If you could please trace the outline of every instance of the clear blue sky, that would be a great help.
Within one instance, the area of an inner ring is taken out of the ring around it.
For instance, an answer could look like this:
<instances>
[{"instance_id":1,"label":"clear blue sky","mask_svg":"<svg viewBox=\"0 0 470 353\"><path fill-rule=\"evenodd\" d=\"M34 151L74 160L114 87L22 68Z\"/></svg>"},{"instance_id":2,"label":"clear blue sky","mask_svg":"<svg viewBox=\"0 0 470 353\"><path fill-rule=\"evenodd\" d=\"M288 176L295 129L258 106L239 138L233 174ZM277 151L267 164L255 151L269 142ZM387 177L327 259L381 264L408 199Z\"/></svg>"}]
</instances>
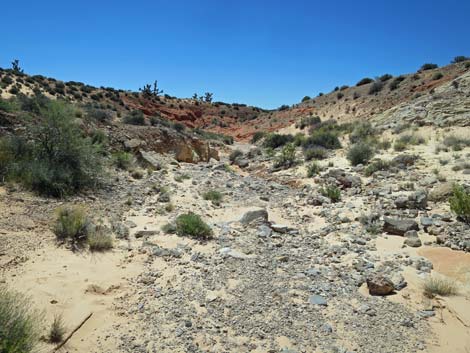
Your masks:
<instances>
[{"instance_id":1,"label":"clear blue sky","mask_svg":"<svg viewBox=\"0 0 470 353\"><path fill-rule=\"evenodd\" d=\"M1 26L0 67L9 67L12 59L18 58L27 73L44 75L64 80L74 80L96 85L135 90L156 78L166 93L182 97L207 91L214 92L215 100L253 104L267 108L298 102L304 96L330 91L336 85L353 84L362 77L387 73L397 74L414 71L426 61L446 65L455 55L470 55L470 1L423 1L419 0L361 1L240 0L160 1L83 0L69 1L28 0L24 1L4 1L1 6Z\"/></svg>"}]
</instances>

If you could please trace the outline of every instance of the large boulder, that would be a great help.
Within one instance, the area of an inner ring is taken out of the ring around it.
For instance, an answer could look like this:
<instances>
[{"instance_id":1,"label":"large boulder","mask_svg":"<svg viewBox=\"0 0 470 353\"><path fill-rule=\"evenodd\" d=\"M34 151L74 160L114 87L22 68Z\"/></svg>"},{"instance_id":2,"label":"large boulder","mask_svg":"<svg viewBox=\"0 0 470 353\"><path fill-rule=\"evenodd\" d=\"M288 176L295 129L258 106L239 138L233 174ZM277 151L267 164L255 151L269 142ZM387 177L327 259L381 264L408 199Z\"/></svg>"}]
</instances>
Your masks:
<instances>
[{"instance_id":1,"label":"large boulder","mask_svg":"<svg viewBox=\"0 0 470 353\"><path fill-rule=\"evenodd\" d=\"M256 209L258 210L254 210L246 212L241 219L240 222L245 225L253 223L267 223L268 221L268 213L266 209Z\"/></svg>"},{"instance_id":2,"label":"large boulder","mask_svg":"<svg viewBox=\"0 0 470 353\"><path fill-rule=\"evenodd\" d=\"M404 236L406 232L413 230L419 230L418 224L415 220L411 219L402 219L398 218L384 217L383 231L389 234Z\"/></svg>"}]
</instances>

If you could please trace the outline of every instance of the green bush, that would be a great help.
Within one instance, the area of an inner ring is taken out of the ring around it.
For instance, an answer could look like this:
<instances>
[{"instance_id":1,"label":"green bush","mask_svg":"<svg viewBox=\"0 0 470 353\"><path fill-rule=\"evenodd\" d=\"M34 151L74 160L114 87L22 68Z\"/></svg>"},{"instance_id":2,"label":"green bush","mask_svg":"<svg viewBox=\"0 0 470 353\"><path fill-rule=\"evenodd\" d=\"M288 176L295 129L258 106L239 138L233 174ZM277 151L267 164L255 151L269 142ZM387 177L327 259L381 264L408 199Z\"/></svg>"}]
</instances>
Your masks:
<instances>
[{"instance_id":1,"label":"green bush","mask_svg":"<svg viewBox=\"0 0 470 353\"><path fill-rule=\"evenodd\" d=\"M95 252L100 252L112 249L113 245L113 238L110 229L102 225L98 225L90 232L87 237L87 241L90 251Z\"/></svg>"},{"instance_id":2,"label":"green bush","mask_svg":"<svg viewBox=\"0 0 470 353\"><path fill-rule=\"evenodd\" d=\"M470 60L470 57L464 56L457 56L450 62L453 63L458 63L468 61Z\"/></svg>"},{"instance_id":3,"label":"green bush","mask_svg":"<svg viewBox=\"0 0 470 353\"><path fill-rule=\"evenodd\" d=\"M446 277L428 277L425 281L423 286L424 294L428 297L432 298L436 295L445 296L450 296L458 294L458 288L455 280L444 278Z\"/></svg>"},{"instance_id":4,"label":"green bush","mask_svg":"<svg viewBox=\"0 0 470 353\"><path fill-rule=\"evenodd\" d=\"M219 205L221 202L223 198L223 197L222 193L216 190L209 190L203 194L203 199L205 200L212 201L214 204Z\"/></svg>"},{"instance_id":5,"label":"green bush","mask_svg":"<svg viewBox=\"0 0 470 353\"><path fill-rule=\"evenodd\" d=\"M406 78L402 76L398 76L390 82L389 87L392 91L397 89L399 85L399 84Z\"/></svg>"},{"instance_id":6,"label":"green bush","mask_svg":"<svg viewBox=\"0 0 470 353\"><path fill-rule=\"evenodd\" d=\"M378 78L381 82L385 82L391 79L392 77L393 79L393 76L389 74L385 74L383 75Z\"/></svg>"},{"instance_id":7,"label":"green bush","mask_svg":"<svg viewBox=\"0 0 470 353\"><path fill-rule=\"evenodd\" d=\"M319 116L310 116L306 117L302 117L300 121L296 125L296 127L301 129L302 130L308 127L318 126L321 122L321 120Z\"/></svg>"},{"instance_id":8,"label":"green bush","mask_svg":"<svg viewBox=\"0 0 470 353\"><path fill-rule=\"evenodd\" d=\"M394 146L395 151L402 151L406 149L408 145L416 145L423 144L426 142L424 138L413 134L404 134L406 135L402 135L395 141Z\"/></svg>"},{"instance_id":9,"label":"green bush","mask_svg":"<svg viewBox=\"0 0 470 353\"><path fill-rule=\"evenodd\" d=\"M309 96L305 96L302 98L302 102L305 102L311 99L311 97Z\"/></svg>"},{"instance_id":10,"label":"green bush","mask_svg":"<svg viewBox=\"0 0 470 353\"><path fill-rule=\"evenodd\" d=\"M349 139L351 143L359 143L357 142L364 141L374 139L375 137L376 132L370 122L361 122L357 124L352 133L350 134Z\"/></svg>"},{"instance_id":11,"label":"green bush","mask_svg":"<svg viewBox=\"0 0 470 353\"><path fill-rule=\"evenodd\" d=\"M369 93L369 95L375 94L380 92L383 88L383 83L380 81L375 81L371 86L368 93Z\"/></svg>"},{"instance_id":12,"label":"green bush","mask_svg":"<svg viewBox=\"0 0 470 353\"><path fill-rule=\"evenodd\" d=\"M310 178L314 176L319 174L322 170L323 169L318 163L314 162L313 162L307 166L307 177Z\"/></svg>"},{"instance_id":13,"label":"green bush","mask_svg":"<svg viewBox=\"0 0 470 353\"><path fill-rule=\"evenodd\" d=\"M294 144L290 143L289 143L282 148L280 155L276 158L274 166L277 168L280 167L288 168L294 165L295 163L295 148Z\"/></svg>"},{"instance_id":14,"label":"green bush","mask_svg":"<svg viewBox=\"0 0 470 353\"><path fill-rule=\"evenodd\" d=\"M371 78L364 78L360 80L356 85L356 86L360 86L374 82L375 81Z\"/></svg>"},{"instance_id":15,"label":"green bush","mask_svg":"<svg viewBox=\"0 0 470 353\"><path fill-rule=\"evenodd\" d=\"M24 353L37 352L36 348L39 342L40 336L40 326L41 314L33 309L30 299L19 293L0 287L0 353Z\"/></svg>"},{"instance_id":16,"label":"green bush","mask_svg":"<svg viewBox=\"0 0 470 353\"><path fill-rule=\"evenodd\" d=\"M176 218L176 234L183 236L189 236L200 239L210 239L213 233L210 227L203 221L199 215L192 213L189 213L180 215Z\"/></svg>"},{"instance_id":17,"label":"green bush","mask_svg":"<svg viewBox=\"0 0 470 353\"><path fill-rule=\"evenodd\" d=\"M81 130L75 122L75 112L71 106L61 101L50 101L45 108L41 108L41 122L36 126L29 127L29 141L18 137L5 140L0 144L0 156L10 155L14 158L7 162L7 179L19 182L43 195L58 197L63 197L78 192L87 187L95 187L101 171L102 159L100 146L94 145L90 139L83 136Z\"/></svg>"},{"instance_id":18,"label":"green bush","mask_svg":"<svg viewBox=\"0 0 470 353\"><path fill-rule=\"evenodd\" d=\"M120 152L116 152L113 156L113 162L116 167L120 169L126 170L130 170L133 164L133 155L130 153L122 151L118 151Z\"/></svg>"},{"instance_id":19,"label":"green bush","mask_svg":"<svg viewBox=\"0 0 470 353\"><path fill-rule=\"evenodd\" d=\"M255 143L265 137L266 133L261 131L256 131L253 135L251 141L251 143Z\"/></svg>"},{"instance_id":20,"label":"green bush","mask_svg":"<svg viewBox=\"0 0 470 353\"><path fill-rule=\"evenodd\" d=\"M332 202L337 202L341 200L341 191L338 187L329 185L320 189L320 193L324 196L329 198Z\"/></svg>"},{"instance_id":21,"label":"green bush","mask_svg":"<svg viewBox=\"0 0 470 353\"><path fill-rule=\"evenodd\" d=\"M389 169L390 167L390 163L386 161L379 159L372 161L367 167L366 167L364 172L366 176L369 176L373 174L378 171L384 171Z\"/></svg>"},{"instance_id":22,"label":"green bush","mask_svg":"<svg viewBox=\"0 0 470 353\"><path fill-rule=\"evenodd\" d=\"M374 153L374 149L368 144L363 142L359 142L359 143L352 145L349 150L347 154L347 158L351 163L353 165L364 164L366 163L373 157Z\"/></svg>"},{"instance_id":23,"label":"green bush","mask_svg":"<svg viewBox=\"0 0 470 353\"><path fill-rule=\"evenodd\" d=\"M468 224L470 224L470 193L466 192L465 188L460 185L454 185L453 194L449 201L451 211L456 214L459 219Z\"/></svg>"},{"instance_id":24,"label":"green bush","mask_svg":"<svg viewBox=\"0 0 470 353\"><path fill-rule=\"evenodd\" d=\"M297 133L294 137L293 144L298 147L302 145L303 145L304 142L306 138L304 134L302 133Z\"/></svg>"},{"instance_id":25,"label":"green bush","mask_svg":"<svg viewBox=\"0 0 470 353\"><path fill-rule=\"evenodd\" d=\"M291 142L295 139L292 135L288 134L281 134L271 133L266 136L264 142L263 141L263 146L267 148L277 148L285 145Z\"/></svg>"},{"instance_id":26,"label":"green bush","mask_svg":"<svg viewBox=\"0 0 470 353\"><path fill-rule=\"evenodd\" d=\"M0 98L0 109L1 111L10 112L8 113L16 111L20 108L19 107L17 101L13 99L6 100Z\"/></svg>"},{"instance_id":27,"label":"green bush","mask_svg":"<svg viewBox=\"0 0 470 353\"><path fill-rule=\"evenodd\" d=\"M62 207L57 210L57 218L53 230L58 240L62 241L69 240L76 243L86 240L89 233L91 224L85 211L83 208L76 206L70 206L68 207Z\"/></svg>"},{"instance_id":28,"label":"green bush","mask_svg":"<svg viewBox=\"0 0 470 353\"><path fill-rule=\"evenodd\" d=\"M430 63L426 63L422 65L421 68L422 71L430 70L438 68L438 65L436 64Z\"/></svg>"},{"instance_id":29,"label":"green bush","mask_svg":"<svg viewBox=\"0 0 470 353\"><path fill-rule=\"evenodd\" d=\"M124 117L123 122L127 124L136 125L145 125L145 118L143 112L139 110L134 110Z\"/></svg>"},{"instance_id":30,"label":"green bush","mask_svg":"<svg viewBox=\"0 0 470 353\"><path fill-rule=\"evenodd\" d=\"M303 152L305 160L309 161L313 159L325 159L327 156L327 151L325 148L317 146L310 146L312 147L308 147L304 148Z\"/></svg>"},{"instance_id":31,"label":"green bush","mask_svg":"<svg viewBox=\"0 0 470 353\"><path fill-rule=\"evenodd\" d=\"M303 147L306 148L314 146L319 146L323 147L327 149L336 149L341 148L341 144L336 133L325 129L317 129L319 130L314 130L312 134L305 141Z\"/></svg>"},{"instance_id":32,"label":"green bush","mask_svg":"<svg viewBox=\"0 0 470 353\"><path fill-rule=\"evenodd\" d=\"M438 80L444 77L444 75L440 72L438 72L434 74L432 78L432 80Z\"/></svg>"},{"instance_id":33,"label":"green bush","mask_svg":"<svg viewBox=\"0 0 470 353\"><path fill-rule=\"evenodd\" d=\"M230 153L229 158L230 162L233 163L240 157L243 156L243 152L237 148Z\"/></svg>"}]
</instances>

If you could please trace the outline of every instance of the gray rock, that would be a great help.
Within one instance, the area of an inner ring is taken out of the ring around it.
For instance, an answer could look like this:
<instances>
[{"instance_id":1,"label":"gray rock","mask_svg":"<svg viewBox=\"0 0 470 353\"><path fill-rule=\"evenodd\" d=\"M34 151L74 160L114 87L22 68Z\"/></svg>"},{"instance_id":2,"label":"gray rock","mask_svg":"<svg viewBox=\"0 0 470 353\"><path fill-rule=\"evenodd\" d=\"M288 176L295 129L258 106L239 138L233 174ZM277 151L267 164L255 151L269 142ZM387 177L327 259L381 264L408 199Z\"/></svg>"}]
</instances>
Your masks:
<instances>
[{"instance_id":1,"label":"gray rock","mask_svg":"<svg viewBox=\"0 0 470 353\"><path fill-rule=\"evenodd\" d=\"M327 300L322 296L318 295L314 294L316 295L311 295L309 298L309 303L311 304L323 306L327 306Z\"/></svg>"},{"instance_id":2,"label":"gray rock","mask_svg":"<svg viewBox=\"0 0 470 353\"><path fill-rule=\"evenodd\" d=\"M381 275L375 275L373 276L368 278L366 282L369 290L369 294L372 295L383 296L388 295L394 292L395 288L395 287L392 281L385 277Z\"/></svg>"},{"instance_id":3,"label":"gray rock","mask_svg":"<svg viewBox=\"0 0 470 353\"><path fill-rule=\"evenodd\" d=\"M220 254L237 259L245 260L246 259L252 259L256 257L252 255L248 255L238 251L232 249L228 247L224 247L226 248L221 248L219 251Z\"/></svg>"},{"instance_id":4,"label":"gray rock","mask_svg":"<svg viewBox=\"0 0 470 353\"><path fill-rule=\"evenodd\" d=\"M257 210L249 211L244 214L240 221L241 223L246 225L254 222L261 223L267 223L268 219L268 213L266 209L259 209Z\"/></svg>"},{"instance_id":5,"label":"gray rock","mask_svg":"<svg viewBox=\"0 0 470 353\"><path fill-rule=\"evenodd\" d=\"M154 170L160 170L161 168L161 164L158 160L155 152L148 152L141 150L139 152L140 159L144 166L150 168Z\"/></svg>"},{"instance_id":6,"label":"gray rock","mask_svg":"<svg viewBox=\"0 0 470 353\"><path fill-rule=\"evenodd\" d=\"M407 237L404 242L405 245L412 247L420 247L422 244L421 239L420 241L419 237Z\"/></svg>"},{"instance_id":7,"label":"gray rock","mask_svg":"<svg viewBox=\"0 0 470 353\"><path fill-rule=\"evenodd\" d=\"M259 227L258 226L257 232L258 230L258 236L263 237L267 237L271 236L272 232L272 229L266 225L265 226L264 224Z\"/></svg>"},{"instance_id":8,"label":"gray rock","mask_svg":"<svg viewBox=\"0 0 470 353\"><path fill-rule=\"evenodd\" d=\"M140 238L152 236L158 234L158 231L152 230L140 230L135 233L135 238Z\"/></svg>"},{"instance_id":9,"label":"gray rock","mask_svg":"<svg viewBox=\"0 0 470 353\"><path fill-rule=\"evenodd\" d=\"M407 231L414 230L419 230L419 226L418 226L417 222L411 219L401 219L388 217L384 217L383 231L390 234L403 236Z\"/></svg>"}]
</instances>

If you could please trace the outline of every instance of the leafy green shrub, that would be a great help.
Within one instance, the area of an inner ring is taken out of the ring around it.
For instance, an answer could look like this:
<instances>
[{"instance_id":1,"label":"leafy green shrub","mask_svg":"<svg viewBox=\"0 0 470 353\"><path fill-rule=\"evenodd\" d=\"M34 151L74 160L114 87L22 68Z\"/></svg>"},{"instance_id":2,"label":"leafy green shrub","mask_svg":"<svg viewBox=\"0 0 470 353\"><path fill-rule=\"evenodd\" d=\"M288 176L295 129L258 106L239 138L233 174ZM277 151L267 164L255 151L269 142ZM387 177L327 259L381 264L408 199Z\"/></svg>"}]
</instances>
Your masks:
<instances>
[{"instance_id":1,"label":"leafy green shrub","mask_svg":"<svg viewBox=\"0 0 470 353\"><path fill-rule=\"evenodd\" d=\"M405 80L405 77L401 76L398 76L391 81L389 85L390 90L392 90L392 91L397 89L400 83L404 80Z\"/></svg>"},{"instance_id":2,"label":"leafy green shrub","mask_svg":"<svg viewBox=\"0 0 470 353\"><path fill-rule=\"evenodd\" d=\"M229 158L230 162L233 163L237 160L236 159L242 156L243 156L243 152L237 148L230 153Z\"/></svg>"},{"instance_id":3,"label":"leafy green shrub","mask_svg":"<svg viewBox=\"0 0 470 353\"><path fill-rule=\"evenodd\" d=\"M379 159L372 161L367 167L366 167L364 172L366 176L369 176L373 174L378 171L384 171L389 169L390 167L390 163L386 161Z\"/></svg>"},{"instance_id":4,"label":"leafy green shrub","mask_svg":"<svg viewBox=\"0 0 470 353\"><path fill-rule=\"evenodd\" d=\"M301 129L302 130L308 127L318 126L321 122L321 120L319 116L310 116L306 117L302 117L300 121L296 125L296 127Z\"/></svg>"},{"instance_id":5,"label":"leafy green shrub","mask_svg":"<svg viewBox=\"0 0 470 353\"><path fill-rule=\"evenodd\" d=\"M351 163L353 165L364 164L366 163L373 157L374 153L374 149L368 144L363 142L359 142L359 143L352 145L349 150L347 154L347 158Z\"/></svg>"},{"instance_id":6,"label":"leafy green shrub","mask_svg":"<svg viewBox=\"0 0 470 353\"><path fill-rule=\"evenodd\" d=\"M7 100L3 99L0 98L0 109L1 111L10 112L8 113L16 111L19 109L19 106L16 100L12 99Z\"/></svg>"},{"instance_id":7,"label":"leafy green shrub","mask_svg":"<svg viewBox=\"0 0 470 353\"><path fill-rule=\"evenodd\" d=\"M203 194L203 199L205 200L212 201L214 204L219 205L221 202L223 198L223 197L222 193L216 190L209 190Z\"/></svg>"},{"instance_id":8,"label":"leafy green shrub","mask_svg":"<svg viewBox=\"0 0 470 353\"><path fill-rule=\"evenodd\" d=\"M327 186L320 189L320 193L324 196L329 198L332 202L337 202L341 200L341 191L338 187L330 185Z\"/></svg>"},{"instance_id":9,"label":"leafy green shrub","mask_svg":"<svg viewBox=\"0 0 470 353\"><path fill-rule=\"evenodd\" d=\"M424 144L426 140L422 137L412 134L407 134L400 136L395 142L394 147L395 151L402 151L406 149L408 145L415 145Z\"/></svg>"},{"instance_id":10,"label":"leafy green shrub","mask_svg":"<svg viewBox=\"0 0 470 353\"><path fill-rule=\"evenodd\" d=\"M41 109L42 122L38 125L30 128L30 138L27 142L20 138L11 139L3 142L1 155L11 155L15 158L9 162L7 167L8 171L6 178L11 180L20 182L41 194L56 197L63 197L77 192L87 187L95 187L101 171L102 159L99 146L93 144L89 138L83 137L81 130L75 122L74 113L72 107L61 101L50 101L45 108Z\"/></svg>"},{"instance_id":11,"label":"leafy green shrub","mask_svg":"<svg viewBox=\"0 0 470 353\"><path fill-rule=\"evenodd\" d=\"M460 150L465 146L470 146L470 139L462 138L457 136L451 135L444 138L443 142L445 146L450 147L455 151L456 150Z\"/></svg>"},{"instance_id":12,"label":"leafy green shrub","mask_svg":"<svg viewBox=\"0 0 470 353\"><path fill-rule=\"evenodd\" d=\"M68 207L60 207L57 211L57 218L53 230L58 240L63 241L70 240L75 243L86 240L89 233L91 224L85 211L83 208L76 206L70 206Z\"/></svg>"},{"instance_id":13,"label":"leafy green shrub","mask_svg":"<svg viewBox=\"0 0 470 353\"><path fill-rule=\"evenodd\" d=\"M352 133L350 134L349 139L351 143L357 143L361 141L364 141L369 140L375 138L376 131L373 127L370 122L361 122L357 124Z\"/></svg>"},{"instance_id":14,"label":"leafy green shrub","mask_svg":"<svg viewBox=\"0 0 470 353\"><path fill-rule=\"evenodd\" d=\"M444 77L444 75L440 72L438 72L434 74L432 78L432 80L438 80Z\"/></svg>"},{"instance_id":15,"label":"leafy green shrub","mask_svg":"<svg viewBox=\"0 0 470 353\"><path fill-rule=\"evenodd\" d=\"M341 144L336 133L325 129L317 129L319 130L314 130L312 134L305 141L303 147L306 148L314 146L319 146L323 147L327 149L336 149L341 148Z\"/></svg>"},{"instance_id":16,"label":"leafy green shrub","mask_svg":"<svg viewBox=\"0 0 470 353\"><path fill-rule=\"evenodd\" d=\"M374 82L375 81L371 78L364 78L360 80L356 85L356 86L360 86Z\"/></svg>"},{"instance_id":17,"label":"leafy green shrub","mask_svg":"<svg viewBox=\"0 0 470 353\"><path fill-rule=\"evenodd\" d=\"M176 230L176 225L172 223L165 223L161 228L162 231L166 234L172 234L176 233L177 229Z\"/></svg>"},{"instance_id":18,"label":"leafy green shrub","mask_svg":"<svg viewBox=\"0 0 470 353\"><path fill-rule=\"evenodd\" d=\"M258 131L254 133L251 140L251 143L255 143L265 137L266 133L261 131Z\"/></svg>"},{"instance_id":19,"label":"leafy green shrub","mask_svg":"<svg viewBox=\"0 0 470 353\"><path fill-rule=\"evenodd\" d=\"M293 144L298 147L302 145L303 145L304 142L306 138L304 134L302 133L297 133L294 137Z\"/></svg>"},{"instance_id":20,"label":"leafy green shrub","mask_svg":"<svg viewBox=\"0 0 470 353\"><path fill-rule=\"evenodd\" d=\"M470 224L470 193L466 192L465 188L460 185L454 185L453 190L453 194L449 201L451 211L456 214L459 219L468 224Z\"/></svg>"},{"instance_id":21,"label":"leafy green shrub","mask_svg":"<svg viewBox=\"0 0 470 353\"><path fill-rule=\"evenodd\" d=\"M436 64L430 63L426 63L422 65L421 68L422 71L430 70L438 68L438 65Z\"/></svg>"},{"instance_id":22,"label":"leafy green shrub","mask_svg":"<svg viewBox=\"0 0 470 353\"><path fill-rule=\"evenodd\" d=\"M294 165L295 163L295 148L294 144L289 143L282 148L280 155L276 158L274 166L277 167L281 167L288 168Z\"/></svg>"},{"instance_id":23,"label":"leafy green shrub","mask_svg":"<svg viewBox=\"0 0 470 353\"><path fill-rule=\"evenodd\" d=\"M118 152L116 152L113 156L113 162L116 167L120 169L126 170L130 170L133 164L133 155L130 153L122 151Z\"/></svg>"},{"instance_id":24,"label":"leafy green shrub","mask_svg":"<svg viewBox=\"0 0 470 353\"><path fill-rule=\"evenodd\" d=\"M305 102L311 99L311 97L309 96L305 96L302 98L302 102Z\"/></svg>"},{"instance_id":25,"label":"leafy green shrub","mask_svg":"<svg viewBox=\"0 0 470 353\"><path fill-rule=\"evenodd\" d=\"M303 150L305 161L309 161L313 159L325 159L327 156L327 151L325 148L317 146L310 146L312 147L307 147Z\"/></svg>"},{"instance_id":26,"label":"leafy green shrub","mask_svg":"<svg viewBox=\"0 0 470 353\"><path fill-rule=\"evenodd\" d=\"M189 236L201 239L210 239L213 233L210 227L203 221L199 215L192 213L189 213L180 215L176 218L176 234L183 236Z\"/></svg>"},{"instance_id":27,"label":"leafy green shrub","mask_svg":"<svg viewBox=\"0 0 470 353\"><path fill-rule=\"evenodd\" d=\"M17 292L9 290L4 287L0 287L0 352L5 353L24 353L37 352L36 348L40 338L40 323L41 317L40 313L32 309L32 305L29 298Z\"/></svg>"},{"instance_id":28,"label":"leafy green shrub","mask_svg":"<svg viewBox=\"0 0 470 353\"><path fill-rule=\"evenodd\" d=\"M102 109L90 108L87 112L87 117L90 119L103 123L108 122L112 120L112 115L110 111Z\"/></svg>"},{"instance_id":29,"label":"leafy green shrub","mask_svg":"<svg viewBox=\"0 0 470 353\"><path fill-rule=\"evenodd\" d=\"M277 148L285 145L288 143L292 142L294 138L292 135L288 134L281 134L271 133L266 136L264 141L263 146L267 148Z\"/></svg>"},{"instance_id":30,"label":"leafy green shrub","mask_svg":"<svg viewBox=\"0 0 470 353\"><path fill-rule=\"evenodd\" d=\"M378 78L380 80L378 81L385 82L391 79L392 77L393 79L393 76L389 74L385 74L383 75Z\"/></svg>"},{"instance_id":31,"label":"leafy green shrub","mask_svg":"<svg viewBox=\"0 0 470 353\"><path fill-rule=\"evenodd\" d=\"M123 118L124 123L134 125L145 125L145 118L143 112L139 110L134 110L131 112Z\"/></svg>"},{"instance_id":32,"label":"leafy green shrub","mask_svg":"<svg viewBox=\"0 0 470 353\"><path fill-rule=\"evenodd\" d=\"M470 57L464 56L457 56L450 62L453 63L458 63L468 61L470 60Z\"/></svg>"},{"instance_id":33,"label":"leafy green shrub","mask_svg":"<svg viewBox=\"0 0 470 353\"><path fill-rule=\"evenodd\" d=\"M315 162L311 162L307 167L307 177L310 178L314 176L319 174L323 169L318 163Z\"/></svg>"},{"instance_id":34,"label":"leafy green shrub","mask_svg":"<svg viewBox=\"0 0 470 353\"><path fill-rule=\"evenodd\" d=\"M378 93L383 89L383 83L380 81L375 81L371 86L368 93L371 95Z\"/></svg>"}]
</instances>

